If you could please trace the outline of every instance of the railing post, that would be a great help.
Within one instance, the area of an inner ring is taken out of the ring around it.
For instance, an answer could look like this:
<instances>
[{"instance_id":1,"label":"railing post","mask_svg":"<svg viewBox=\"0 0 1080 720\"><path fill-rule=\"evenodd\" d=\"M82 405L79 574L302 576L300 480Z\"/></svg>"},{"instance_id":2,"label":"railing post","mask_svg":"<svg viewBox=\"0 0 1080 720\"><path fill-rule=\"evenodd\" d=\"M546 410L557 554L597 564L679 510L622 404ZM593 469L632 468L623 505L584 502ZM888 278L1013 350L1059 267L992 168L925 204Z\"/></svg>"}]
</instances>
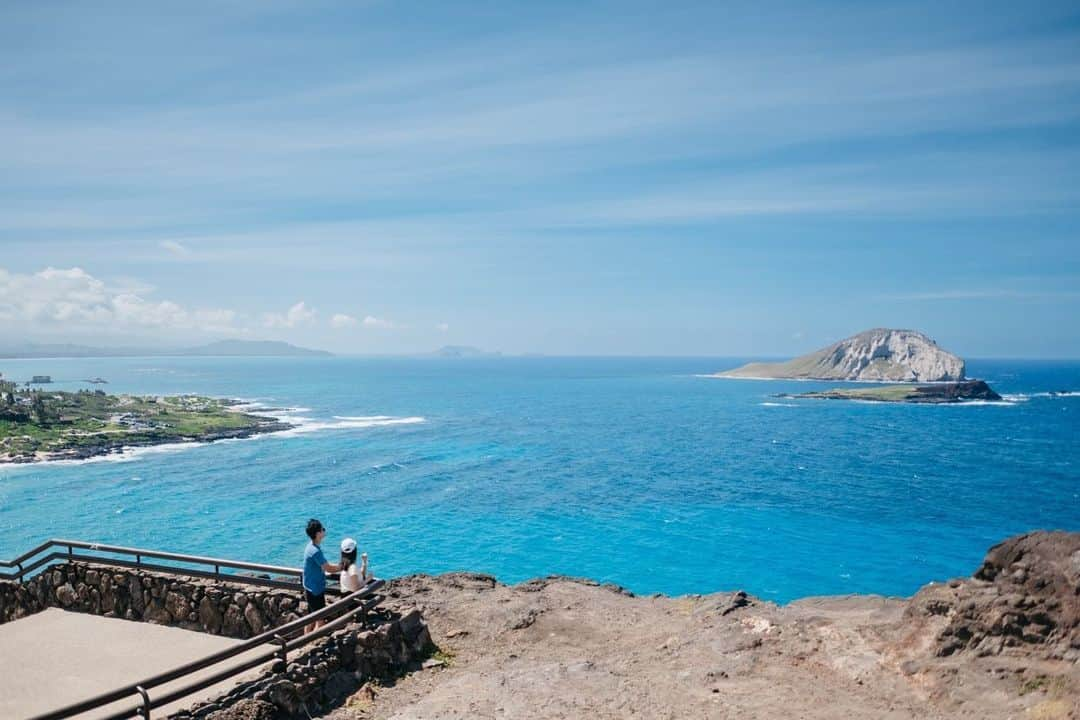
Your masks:
<instances>
[{"instance_id":1,"label":"railing post","mask_svg":"<svg viewBox=\"0 0 1080 720\"><path fill-rule=\"evenodd\" d=\"M23 575L24 572L22 563L20 561L17 565L19 572L17 577L19 584L22 584L24 580Z\"/></svg>"},{"instance_id":2,"label":"railing post","mask_svg":"<svg viewBox=\"0 0 1080 720\"><path fill-rule=\"evenodd\" d=\"M278 660L273 669L277 672L284 673L287 667L287 641L281 634L275 634L274 639L280 646L277 653Z\"/></svg>"},{"instance_id":3,"label":"railing post","mask_svg":"<svg viewBox=\"0 0 1080 720\"><path fill-rule=\"evenodd\" d=\"M136 564L140 566L141 566L141 554L136 554Z\"/></svg>"},{"instance_id":4,"label":"railing post","mask_svg":"<svg viewBox=\"0 0 1080 720\"><path fill-rule=\"evenodd\" d=\"M142 696L143 704L138 713L146 720L150 720L151 707L150 700L148 693L142 686L137 686L136 689L140 694Z\"/></svg>"}]
</instances>

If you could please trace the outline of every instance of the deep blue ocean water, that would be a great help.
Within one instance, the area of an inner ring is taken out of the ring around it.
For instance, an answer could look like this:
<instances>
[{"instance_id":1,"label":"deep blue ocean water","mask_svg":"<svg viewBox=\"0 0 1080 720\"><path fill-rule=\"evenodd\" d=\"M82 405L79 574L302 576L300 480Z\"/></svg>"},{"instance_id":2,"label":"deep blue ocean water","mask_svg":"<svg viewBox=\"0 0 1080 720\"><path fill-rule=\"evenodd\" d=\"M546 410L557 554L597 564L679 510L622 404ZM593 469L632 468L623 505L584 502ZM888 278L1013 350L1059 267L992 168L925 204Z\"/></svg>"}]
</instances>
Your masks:
<instances>
[{"instance_id":1,"label":"deep blue ocean water","mask_svg":"<svg viewBox=\"0 0 1080 720\"><path fill-rule=\"evenodd\" d=\"M773 601L850 592L909 595L927 582L972 573L990 545L1009 535L1037 528L1080 530L1080 397L1049 397L1047 391L1080 390L1080 362L972 361L967 367L1013 401L1002 405L921 406L776 399L776 392L813 390L828 384L703 378L698 375L738 365L739 359L510 358L483 360L328 358L121 358L0 361L0 369L8 379L51 373L61 390L85 387L80 378L106 377L109 392L212 394L303 408L304 432L134 455L126 460L0 468L0 557L9 558L50 537L65 537L299 566L307 517L319 516L329 529L328 551L346 534L357 538L380 576L465 569L492 573L507 583L556 572L618 583L640 593L701 593L740 588Z\"/></svg>"}]
</instances>

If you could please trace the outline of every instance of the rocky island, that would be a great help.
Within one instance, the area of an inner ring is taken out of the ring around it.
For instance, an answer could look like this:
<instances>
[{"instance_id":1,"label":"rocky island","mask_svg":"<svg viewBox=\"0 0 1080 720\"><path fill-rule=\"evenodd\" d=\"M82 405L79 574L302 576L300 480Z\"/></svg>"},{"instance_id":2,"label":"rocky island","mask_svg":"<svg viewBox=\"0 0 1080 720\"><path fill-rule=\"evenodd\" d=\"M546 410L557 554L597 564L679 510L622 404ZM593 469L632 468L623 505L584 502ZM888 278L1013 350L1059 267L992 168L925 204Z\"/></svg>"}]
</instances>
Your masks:
<instances>
[{"instance_id":1,"label":"rocky island","mask_svg":"<svg viewBox=\"0 0 1080 720\"><path fill-rule=\"evenodd\" d=\"M878 328L865 331L816 351L789 361L776 363L751 363L735 369L717 373L715 377L774 379L800 379L921 383L932 382L957 382L965 379L965 364L961 358L941 348L931 339L919 331Z\"/></svg>"},{"instance_id":2,"label":"rocky island","mask_svg":"<svg viewBox=\"0 0 1080 720\"><path fill-rule=\"evenodd\" d=\"M990 386L981 379L961 382L941 383L929 385L898 384L858 388L835 388L827 390L793 394L789 393L780 393L776 397L804 399L826 399L857 400L875 402L898 402L920 404L937 404L1003 400Z\"/></svg>"},{"instance_id":3,"label":"rocky island","mask_svg":"<svg viewBox=\"0 0 1080 720\"><path fill-rule=\"evenodd\" d=\"M13 383L0 383L0 464L80 459L120 452L126 448L185 442L206 442L229 438L240 438L288 429L293 427L276 419L239 412L236 401L188 395L159 397L107 394L100 390L72 392L21 390Z\"/></svg>"}]
</instances>

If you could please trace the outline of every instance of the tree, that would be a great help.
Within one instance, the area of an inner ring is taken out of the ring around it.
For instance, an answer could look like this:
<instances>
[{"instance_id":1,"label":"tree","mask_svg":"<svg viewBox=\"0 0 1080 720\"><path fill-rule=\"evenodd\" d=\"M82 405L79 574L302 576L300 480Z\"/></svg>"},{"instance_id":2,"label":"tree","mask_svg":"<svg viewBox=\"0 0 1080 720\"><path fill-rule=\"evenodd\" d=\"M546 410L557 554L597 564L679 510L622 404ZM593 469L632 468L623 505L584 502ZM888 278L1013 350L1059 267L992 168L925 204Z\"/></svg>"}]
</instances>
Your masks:
<instances>
[{"instance_id":1,"label":"tree","mask_svg":"<svg viewBox=\"0 0 1080 720\"><path fill-rule=\"evenodd\" d=\"M38 425L46 425L50 421L48 409L40 392L33 392L31 398L31 413Z\"/></svg>"}]
</instances>

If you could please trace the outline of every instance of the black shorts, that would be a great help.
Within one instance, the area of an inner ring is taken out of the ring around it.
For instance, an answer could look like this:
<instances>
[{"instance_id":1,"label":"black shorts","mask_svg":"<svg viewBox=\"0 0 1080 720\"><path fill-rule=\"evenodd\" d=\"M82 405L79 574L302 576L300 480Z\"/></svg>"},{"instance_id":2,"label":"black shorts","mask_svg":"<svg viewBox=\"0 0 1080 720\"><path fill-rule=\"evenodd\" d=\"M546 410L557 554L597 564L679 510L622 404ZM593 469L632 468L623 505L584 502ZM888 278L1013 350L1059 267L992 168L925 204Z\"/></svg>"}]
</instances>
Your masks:
<instances>
[{"instance_id":1,"label":"black shorts","mask_svg":"<svg viewBox=\"0 0 1080 720\"><path fill-rule=\"evenodd\" d=\"M305 588L304 591L304 596L308 605L308 613L323 609L326 605L325 593L315 594L312 593Z\"/></svg>"}]
</instances>

